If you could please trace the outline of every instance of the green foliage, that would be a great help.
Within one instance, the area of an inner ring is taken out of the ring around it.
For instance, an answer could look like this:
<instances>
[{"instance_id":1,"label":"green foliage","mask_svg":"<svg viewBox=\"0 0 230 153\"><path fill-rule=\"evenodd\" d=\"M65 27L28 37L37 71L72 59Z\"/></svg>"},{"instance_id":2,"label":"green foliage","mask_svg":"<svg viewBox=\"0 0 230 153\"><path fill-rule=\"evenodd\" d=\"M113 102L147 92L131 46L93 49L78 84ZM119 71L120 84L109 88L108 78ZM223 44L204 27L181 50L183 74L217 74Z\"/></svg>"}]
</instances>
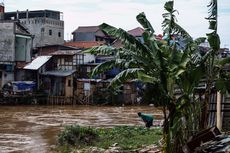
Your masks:
<instances>
[{"instance_id":1,"label":"green foliage","mask_svg":"<svg viewBox=\"0 0 230 153\"><path fill-rule=\"evenodd\" d=\"M158 143L159 140L162 136L162 130L160 129L148 129L141 127L119 126L112 128L100 128L94 129L96 128L91 128L81 127L76 125L74 126L68 126L63 130L59 136L59 145L62 146L58 148L58 149L64 152L70 152L74 150L74 148L79 148L77 149L83 148L87 146L95 146L101 148L107 149L113 145L113 144L117 143L119 147L126 151L136 149L142 147L142 145L149 145ZM89 141L85 141L88 140L89 136L91 136Z\"/></svg>"},{"instance_id":2,"label":"green foliage","mask_svg":"<svg viewBox=\"0 0 230 153\"><path fill-rule=\"evenodd\" d=\"M92 48L88 50L88 49L83 52L85 53L97 54L106 55L112 55L116 53L117 51L117 49L111 46L94 46L96 47L92 47ZM101 52L98 52L99 51Z\"/></svg>"},{"instance_id":3,"label":"green foliage","mask_svg":"<svg viewBox=\"0 0 230 153\"><path fill-rule=\"evenodd\" d=\"M220 47L220 39L218 33L217 35L215 31L211 33L209 33L207 34L208 38L208 41L213 50L213 51L218 52Z\"/></svg>"},{"instance_id":4,"label":"green foliage","mask_svg":"<svg viewBox=\"0 0 230 153\"><path fill-rule=\"evenodd\" d=\"M97 144L103 148L109 148L112 144L117 143L118 143L118 146L122 148L124 150L129 150L136 149L142 147L142 145L150 145L155 143L155 145L162 136L162 132L161 129L148 129L141 127L135 127L123 126L119 126L109 129L99 129L100 140L101 141Z\"/></svg>"},{"instance_id":5,"label":"green foliage","mask_svg":"<svg viewBox=\"0 0 230 153\"><path fill-rule=\"evenodd\" d=\"M216 81L216 89L224 92L229 90L229 83L230 78L224 70L224 66L229 63L229 59L218 62L216 55L220 47L220 39L217 33L217 0L211 0L208 19L210 24L209 28L213 31L207 34L207 39L211 47L209 51L203 55L200 53L199 46L201 43L205 42L206 38L202 37L193 40L186 30L177 24L174 6L174 1L167 1L164 6L166 12L162 15L164 19L162 24L166 43L162 40L157 40L154 33L154 30L144 13L141 13L136 17L139 23L143 26L144 30L143 36L144 42L142 43L122 29L118 29L107 24L103 24L100 26L102 30L113 37L119 39L122 43L124 47L117 49L114 55L115 59L110 66L120 67L123 71L116 76L112 81L111 85L114 87L123 83L128 80L138 80L147 85L147 89L151 89L152 95L147 92L147 97L154 102L156 106L162 106L165 120L164 129L165 152L169 153L174 152L181 152L181 147L186 143L184 142L200 128L205 128L204 124L207 119L207 108L211 93L213 82ZM205 90L206 102L204 106L200 106L200 99L196 99L195 90L202 78L205 78L207 86ZM184 42L184 48L178 47L177 43L173 39L174 34ZM93 70L96 72L102 72L110 67L106 64L99 67L101 70ZM204 117L199 123L204 125L197 125L197 118L201 119L201 107L204 111ZM100 54L104 51L99 49L92 49L92 53ZM176 88L181 92L181 96L176 96ZM167 110L169 115L166 114Z\"/></svg>"},{"instance_id":6,"label":"green foliage","mask_svg":"<svg viewBox=\"0 0 230 153\"><path fill-rule=\"evenodd\" d=\"M77 125L73 125L65 127L64 131L61 132L58 137L58 143L61 145L71 145L75 146L86 145L91 145L97 140L98 136L95 129L89 127L87 128L83 128Z\"/></svg>"},{"instance_id":7,"label":"green foliage","mask_svg":"<svg viewBox=\"0 0 230 153\"><path fill-rule=\"evenodd\" d=\"M218 52L218 51L220 47L220 39L218 34L217 33L217 23L218 13L217 0L211 0L209 6L208 4L209 10L209 15L207 19L209 20L209 29L213 30L212 32L207 34L209 45L210 43L210 46L213 50L213 52Z\"/></svg>"}]
</instances>

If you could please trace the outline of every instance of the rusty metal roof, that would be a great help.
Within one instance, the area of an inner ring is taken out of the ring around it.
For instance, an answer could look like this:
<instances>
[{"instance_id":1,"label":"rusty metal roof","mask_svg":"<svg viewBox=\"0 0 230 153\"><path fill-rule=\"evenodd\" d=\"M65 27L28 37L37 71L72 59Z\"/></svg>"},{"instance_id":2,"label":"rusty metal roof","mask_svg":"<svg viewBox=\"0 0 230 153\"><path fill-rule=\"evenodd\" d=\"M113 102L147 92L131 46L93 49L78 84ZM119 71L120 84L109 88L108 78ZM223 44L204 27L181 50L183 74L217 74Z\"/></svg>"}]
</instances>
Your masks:
<instances>
[{"instance_id":1,"label":"rusty metal roof","mask_svg":"<svg viewBox=\"0 0 230 153\"><path fill-rule=\"evenodd\" d=\"M71 56L81 53L82 50L59 50L53 53L50 54L52 55L66 55Z\"/></svg>"},{"instance_id":2,"label":"rusty metal roof","mask_svg":"<svg viewBox=\"0 0 230 153\"><path fill-rule=\"evenodd\" d=\"M104 45L106 43L103 41L81 41L77 42L67 42L63 45L68 46L80 48L91 48L91 47Z\"/></svg>"}]
</instances>

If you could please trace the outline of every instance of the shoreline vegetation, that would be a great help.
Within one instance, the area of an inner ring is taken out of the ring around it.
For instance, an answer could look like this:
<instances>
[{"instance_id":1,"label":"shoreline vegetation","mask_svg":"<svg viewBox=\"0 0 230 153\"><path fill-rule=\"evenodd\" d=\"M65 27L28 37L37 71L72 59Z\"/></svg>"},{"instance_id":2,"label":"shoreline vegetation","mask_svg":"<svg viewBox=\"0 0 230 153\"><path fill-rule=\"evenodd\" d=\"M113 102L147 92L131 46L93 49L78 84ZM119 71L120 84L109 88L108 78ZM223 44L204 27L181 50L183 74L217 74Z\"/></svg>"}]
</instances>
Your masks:
<instances>
[{"instance_id":1,"label":"shoreline vegetation","mask_svg":"<svg viewBox=\"0 0 230 153\"><path fill-rule=\"evenodd\" d=\"M142 151L147 152L151 150L160 151L160 141L163 136L161 128L152 128L148 129L140 126L118 126L111 128L102 128L84 127L77 125L69 125L71 126L66 126L64 130L58 135L58 145L54 150L61 153L76 153L80 152L85 153L96 152L98 153L103 152L138 152Z\"/></svg>"}]
</instances>

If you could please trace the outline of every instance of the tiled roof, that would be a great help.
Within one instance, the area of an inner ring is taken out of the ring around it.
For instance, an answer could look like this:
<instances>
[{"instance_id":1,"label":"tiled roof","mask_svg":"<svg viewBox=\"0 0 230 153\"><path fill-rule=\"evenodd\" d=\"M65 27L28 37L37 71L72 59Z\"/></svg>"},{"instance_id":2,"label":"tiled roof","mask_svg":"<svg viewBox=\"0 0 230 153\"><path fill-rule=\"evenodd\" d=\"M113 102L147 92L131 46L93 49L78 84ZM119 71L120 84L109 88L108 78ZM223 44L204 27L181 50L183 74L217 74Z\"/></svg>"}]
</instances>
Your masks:
<instances>
[{"instance_id":1,"label":"tiled roof","mask_svg":"<svg viewBox=\"0 0 230 153\"><path fill-rule=\"evenodd\" d=\"M68 42L64 43L65 46L69 46L73 47L84 48L84 49L93 47L94 46L100 46L105 44L105 42L103 41L82 41L78 42Z\"/></svg>"},{"instance_id":2,"label":"tiled roof","mask_svg":"<svg viewBox=\"0 0 230 153\"><path fill-rule=\"evenodd\" d=\"M142 35L144 31L145 30L139 27L136 28L128 31L128 33L136 37L138 36L142 36Z\"/></svg>"},{"instance_id":3,"label":"tiled roof","mask_svg":"<svg viewBox=\"0 0 230 153\"><path fill-rule=\"evenodd\" d=\"M85 32L97 32L99 30L99 26L80 26L74 31L73 32L73 33L78 32L84 33Z\"/></svg>"}]
</instances>

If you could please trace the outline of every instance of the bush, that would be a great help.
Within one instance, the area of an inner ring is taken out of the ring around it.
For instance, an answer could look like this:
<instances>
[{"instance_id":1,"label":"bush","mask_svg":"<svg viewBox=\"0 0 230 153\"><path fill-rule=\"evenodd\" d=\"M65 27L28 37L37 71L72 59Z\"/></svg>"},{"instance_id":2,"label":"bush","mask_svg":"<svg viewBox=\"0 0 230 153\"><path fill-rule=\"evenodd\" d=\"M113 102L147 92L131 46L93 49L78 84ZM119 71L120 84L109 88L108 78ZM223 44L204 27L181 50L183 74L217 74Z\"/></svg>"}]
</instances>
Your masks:
<instances>
[{"instance_id":1,"label":"bush","mask_svg":"<svg viewBox=\"0 0 230 153\"><path fill-rule=\"evenodd\" d=\"M80 146L83 145L92 145L93 142L97 140L98 136L95 129L88 127L81 127L78 125L72 125L70 126L66 126L64 130L64 131L61 132L58 137L58 142L61 146L66 145Z\"/></svg>"},{"instance_id":2,"label":"bush","mask_svg":"<svg viewBox=\"0 0 230 153\"><path fill-rule=\"evenodd\" d=\"M61 133L58 138L59 145L58 147L58 151L62 153L68 153L77 150L81 149L86 148L89 146L93 146L99 148L107 149L115 144L123 150L125 151L129 151L135 149L141 148L144 145L158 144L157 143L162 137L162 131L163 130L154 128L148 129L143 127L127 126L118 126L111 128L99 128L81 127L77 125L73 125L71 126L67 126Z\"/></svg>"}]
</instances>

